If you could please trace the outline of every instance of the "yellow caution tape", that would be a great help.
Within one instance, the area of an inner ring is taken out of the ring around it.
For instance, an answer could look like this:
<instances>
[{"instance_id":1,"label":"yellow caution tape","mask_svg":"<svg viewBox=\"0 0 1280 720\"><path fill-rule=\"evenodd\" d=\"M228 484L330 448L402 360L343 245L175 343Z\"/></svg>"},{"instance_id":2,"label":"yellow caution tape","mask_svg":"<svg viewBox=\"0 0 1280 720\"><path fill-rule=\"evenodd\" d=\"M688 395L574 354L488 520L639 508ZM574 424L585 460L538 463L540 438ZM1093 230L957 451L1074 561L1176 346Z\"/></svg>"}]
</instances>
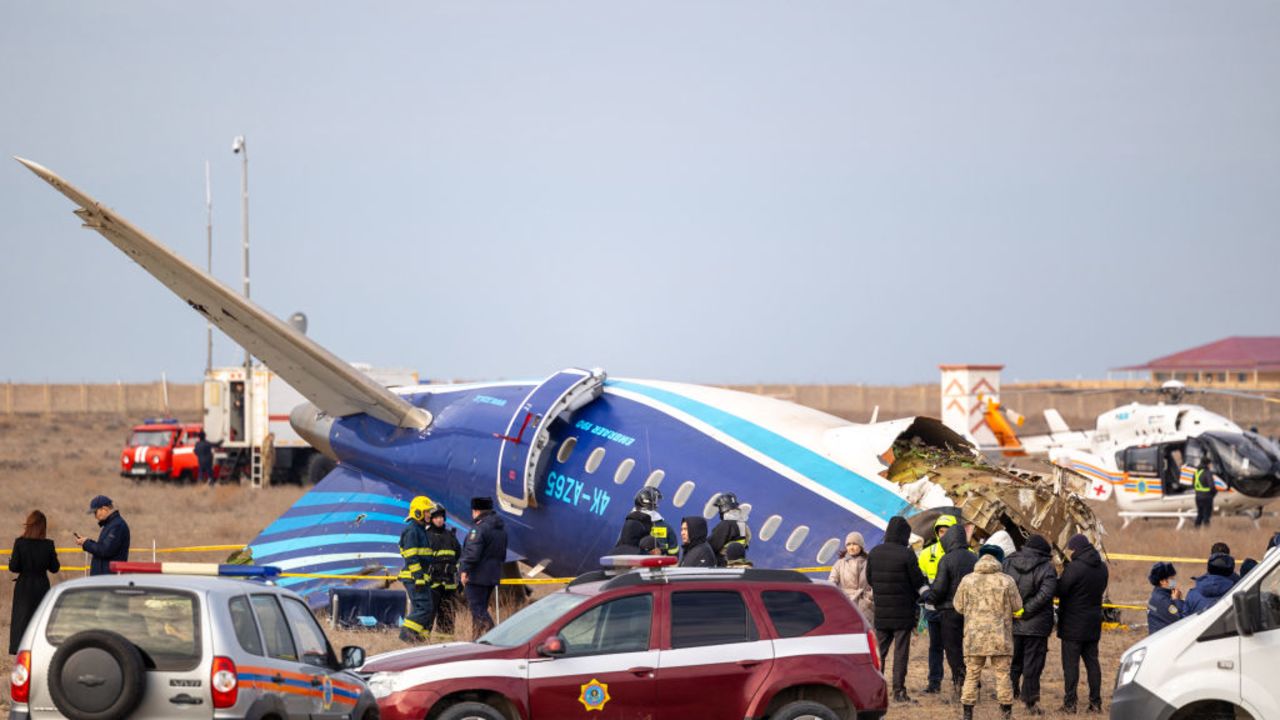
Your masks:
<instances>
[{"instance_id":1,"label":"yellow caution tape","mask_svg":"<svg viewBox=\"0 0 1280 720\"><path fill-rule=\"evenodd\" d=\"M234 551L243 549L247 546L240 544L234 545L213 545L155 549L154 553L194 553L201 552ZM59 553L70 552L82 552L82 547L58 547L54 550ZM149 551L146 547L130 547L133 552L140 554L144 554ZM0 550L0 555L12 555L12 550Z\"/></svg>"},{"instance_id":2,"label":"yellow caution tape","mask_svg":"<svg viewBox=\"0 0 1280 720\"><path fill-rule=\"evenodd\" d=\"M1147 562L1169 562L1202 563L1207 562L1207 557L1193 558L1166 557L1143 555L1116 553L1106 553L1105 557L1109 560L1136 561Z\"/></svg>"}]
</instances>

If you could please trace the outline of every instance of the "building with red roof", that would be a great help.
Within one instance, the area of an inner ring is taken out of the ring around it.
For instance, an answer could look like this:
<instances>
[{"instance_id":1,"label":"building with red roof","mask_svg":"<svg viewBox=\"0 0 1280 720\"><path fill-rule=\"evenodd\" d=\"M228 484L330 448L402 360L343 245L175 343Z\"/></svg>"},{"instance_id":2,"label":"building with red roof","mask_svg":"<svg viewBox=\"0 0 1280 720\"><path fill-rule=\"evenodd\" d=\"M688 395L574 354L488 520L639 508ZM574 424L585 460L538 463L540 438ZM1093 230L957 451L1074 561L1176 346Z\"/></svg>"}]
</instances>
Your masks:
<instances>
[{"instance_id":1,"label":"building with red roof","mask_svg":"<svg viewBox=\"0 0 1280 720\"><path fill-rule=\"evenodd\" d=\"M1117 368L1117 370L1150 372L1153 380L1159 382L1174 380L1202 383L1218 382L1251 384L1280 382L1280 336L1264 337L1231 337L1154 359L1144 364Z\"/></svg>"}]
</instances>

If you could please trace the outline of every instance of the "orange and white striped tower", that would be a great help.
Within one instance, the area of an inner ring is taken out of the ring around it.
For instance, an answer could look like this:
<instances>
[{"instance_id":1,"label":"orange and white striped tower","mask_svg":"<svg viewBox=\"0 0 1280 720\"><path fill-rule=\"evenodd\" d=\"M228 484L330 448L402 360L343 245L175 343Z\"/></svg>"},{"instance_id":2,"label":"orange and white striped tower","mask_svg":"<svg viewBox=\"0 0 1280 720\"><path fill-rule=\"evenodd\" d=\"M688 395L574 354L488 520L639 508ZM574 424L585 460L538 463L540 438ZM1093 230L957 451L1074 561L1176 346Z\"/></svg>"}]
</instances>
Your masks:
<instances>
[{"instance_id":1,"label":"orange and white striped tower","mask_svg":"<svg viewBox=\"0 0 1280 720\"><path fill-rule=\"evenodd\" d=\"M1000 376L1003 365L980 364L944 364L939 366L941 373L941 419L946 426L981 446L996 446L1000 443L985 421L985 400L990 399L999 402Z\"/></svg>"}]
</instances>

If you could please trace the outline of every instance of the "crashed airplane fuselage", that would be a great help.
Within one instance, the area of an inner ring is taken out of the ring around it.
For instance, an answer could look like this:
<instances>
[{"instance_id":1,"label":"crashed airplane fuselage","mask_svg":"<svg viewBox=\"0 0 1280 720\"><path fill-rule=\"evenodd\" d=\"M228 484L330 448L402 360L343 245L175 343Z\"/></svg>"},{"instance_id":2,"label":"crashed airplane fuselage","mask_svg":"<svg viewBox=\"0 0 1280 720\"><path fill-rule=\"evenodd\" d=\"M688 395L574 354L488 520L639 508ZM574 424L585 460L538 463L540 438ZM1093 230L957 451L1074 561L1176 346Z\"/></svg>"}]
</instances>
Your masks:
<instances>
[{"instance_id":1,"label":"crashed airplane fuselage","mask_svg":"<svg viewBox=\"0 0 1280 720\"><path fill-rule=\"evenodd\" d=\"M962 487L951 487L920 467L903 475L894 448L934 448L972 472L977 462L963 439L931 418L913 418L863 425L780 400L706 386L608 378L599 370L568 369L540 381L418 386L391 391L377 386L319 345L224 286L47 169L21 161L78 205L77 214L207 319L260 358L312 402L293 410L290 423L318 449L338 461L339 467L250 543L253 561L297 572L338 574L398 572L401 562L397 542L410 498L424 494L452 510L450 522L467 528L470 497L493 496L509 534L509 558L555 575L572 575L595 567L613 545L639 488L658 487L664 497L660 510L678 535L682 516L714 517L714 499L729 491L745 503L753 530L749 555L758 567L795 568L827 564L835 558L848 531L860 531L869 546L878 543L889 518L959 504L978 520L978 530L998 526L1017 502L991 489L986 495L970 493L982 471ZM291 578L283 581L319 604L333 579ZM1068 489L1047 486L1033 505L1073 503ZM991 488L1006 480L990 471Z\"/></svg>"}]
</instances>

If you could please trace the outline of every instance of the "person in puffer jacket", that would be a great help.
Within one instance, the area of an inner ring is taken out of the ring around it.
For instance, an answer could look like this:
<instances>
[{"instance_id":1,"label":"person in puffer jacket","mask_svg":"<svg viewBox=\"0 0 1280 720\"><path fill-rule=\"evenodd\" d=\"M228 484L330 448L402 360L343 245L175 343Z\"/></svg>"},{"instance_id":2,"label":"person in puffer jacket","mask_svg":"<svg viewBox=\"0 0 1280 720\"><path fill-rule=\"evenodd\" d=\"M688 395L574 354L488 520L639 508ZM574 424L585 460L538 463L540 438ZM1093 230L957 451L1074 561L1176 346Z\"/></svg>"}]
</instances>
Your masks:
<instances>
[{"instance_id":1,"label":"person in puffer jacket","mask_svg":"<svg viewBox=\"0 0 1280 720\"><path fill-rule=\"evenodd\" d=\"M619 537L610 553L614 555L632 555L641 554L640 541L651 534L653 522L650 516L640 508L635 508L626 517Z\"/></svg>"},{"instance_id":2,"label":"person in puffer jacket","mask_svg":"<svg viewBox=\"0 0 1280 720\"><path fill-rule=\"evenodd\" d=\"M1047 656L1048 640L1054 626L1053 599L1057 589L1058 579L1052 560L1050 545L1043 536L1034 535L1027 539L1022 549L1011 554L1003 564L1004 572L1014 580L1023 604L1022 612L1015 616L1013 624L1013 650L1010 672L1014 700L1020 699L1026 706L1028 714L1039 715L1044 712L1040 705L1040 680Z\"/></svg>"},{"instance_id":3,"label":"person in puffer jacket","mask_svg":"<svg viewBox=\"0 0 1280 720\"><path fill-rule=\"evenodd\" d=\"M716 555L707 540L708 532L706 519L699 515L683 517L681 527L682 552L679 567L716 567L717 563Z\"/></svg>"},{"instance_id":4,"label":"person in puffer jacket","mask_svg":"<svg viewBox=\"0 0 1280 720\"><path fill-rule=\"evenodd\" d=\"M874 623L882 668L886 668L885 660L892 645L894 653L892 683L894 702L907 703L913 702L906 692L905 683L909 658L910 635L917 622L917 603L921 595L928 587L914 552L909 546L911 527L903 516L893 516L889 521L885 530L883 543L869 551L867 563L867 577L873 591Z\"/></svg>"},{"instance_id":5,"label":"person in puffer jacket","mask_svg":"<svg viewBox=\"0 0 1280 720\"><path fill-rule=\"evenodd\" d=\"M867 553L864 548L864 540L861 533L854 531L846 536L845 547L831 571L828 579L840 587L846 596L862 613L869 627L874 627L874 616L873 593L867 577Z\"/></svg>"},{"instance_id":6,"label":"person in puffer jacket","mask_svg":"<svg viewBox=\"0 0 1280 720\"><path fill-rule=\"evenodd\" d=\"M935 607L939 614L945 659L952 675L952 700L958 700L964 683L966 669L963 655L964 617L955 611L953 604L954 595L964 577L973 572L978 557L970 550L967 533L963 527L955 527L942 540L946 551L938 567L938 571L925 601Z\"/></svg>"},{"instance_id":7,"label":"person in puffer jacket","mask_svg":"<svg viewBox=\"0 0 1280 720\"><path fill-rule=\"evenodd\" d=\"M1186 596L1186 614L1195 614L1209 608L1220 598L1227 594L1234 585L1232 578L1235 567L1234 558L1229 555L1218 553L1209 557L1207 574L1194 578L1196 585Z\"/></svg>"}]
</instances>

